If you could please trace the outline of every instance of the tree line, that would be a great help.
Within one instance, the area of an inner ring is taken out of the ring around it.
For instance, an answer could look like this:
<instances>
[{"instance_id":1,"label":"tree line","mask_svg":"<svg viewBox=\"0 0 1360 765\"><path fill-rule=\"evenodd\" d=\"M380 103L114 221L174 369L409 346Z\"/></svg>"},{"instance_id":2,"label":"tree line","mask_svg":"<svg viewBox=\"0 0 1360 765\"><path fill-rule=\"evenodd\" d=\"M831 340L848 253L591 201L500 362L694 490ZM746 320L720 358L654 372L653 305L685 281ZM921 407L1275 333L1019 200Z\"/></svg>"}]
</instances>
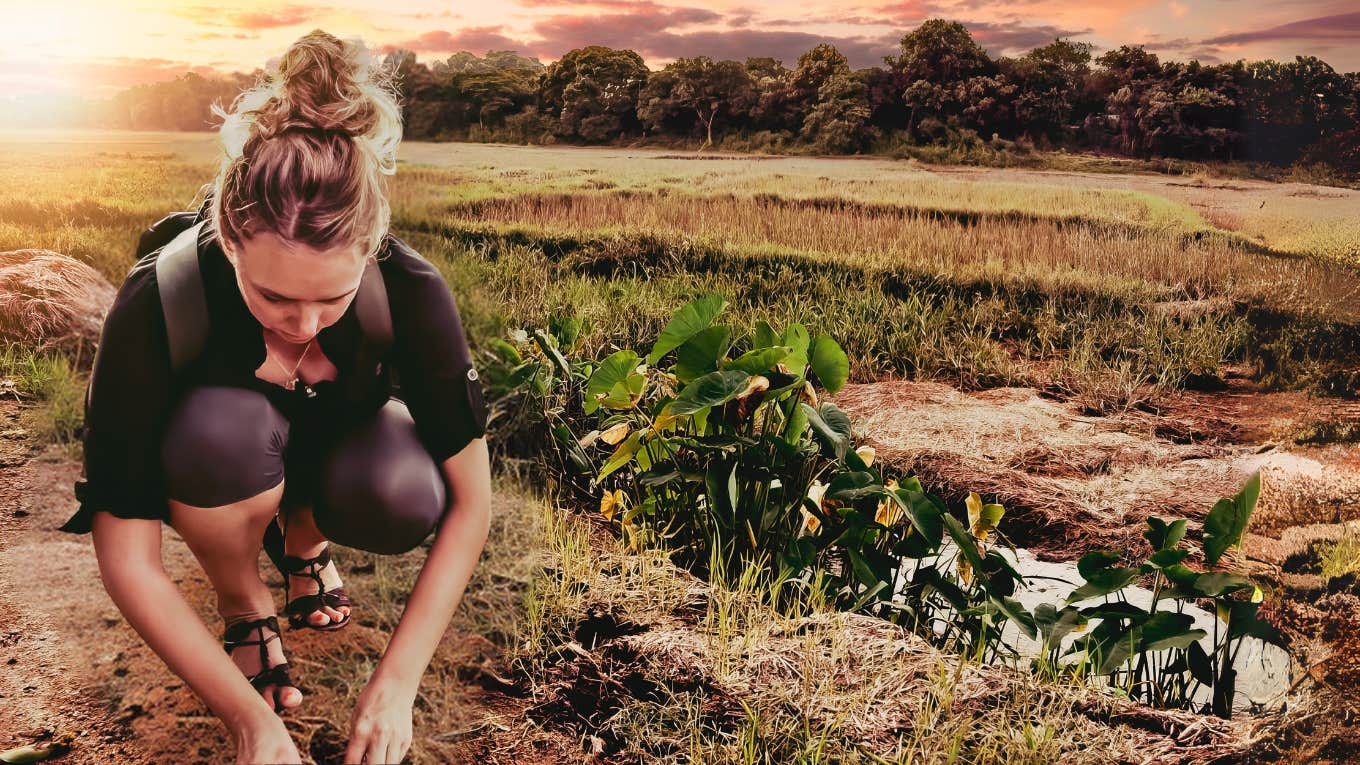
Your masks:
<instances>
[{"instance_id":1,"label":"tree line","mask_svg":"<svg viewBox=\"0 0 1360 765\"><path fill-rule=\"evenodd\" d=\"M691 140L701 144L781 150L797 147L838 154L880 151L891 145L969 145L1097 150L1135 157L1262 161L1278 165L1323 162L1347 174L1360 173L1360 72L1341 74L1317 57L1215 64L1163 60L1138 46L1123 46L1094 57L1091 44L1060 39L1017 57L990 57L961 23L934 18L901 37L898 54L884 57L882 66L853 69L834 45L821 44L801 55L793 69L768 56L716 61L706 56L679 59L657 71L650 70L636 51L598 46L578 47L549 65L508 51L491 51L484 58L465 52L426 64L404 49L387 54L384 63L397 69L402 85L406 138L417 140L608 143L645 138ZM113 98L98 120L111 128L208 130L211 102L229 100L259 76L258 72L217 79L188 74L170 82L135 87Z\"/></svg>"}]
</instances>

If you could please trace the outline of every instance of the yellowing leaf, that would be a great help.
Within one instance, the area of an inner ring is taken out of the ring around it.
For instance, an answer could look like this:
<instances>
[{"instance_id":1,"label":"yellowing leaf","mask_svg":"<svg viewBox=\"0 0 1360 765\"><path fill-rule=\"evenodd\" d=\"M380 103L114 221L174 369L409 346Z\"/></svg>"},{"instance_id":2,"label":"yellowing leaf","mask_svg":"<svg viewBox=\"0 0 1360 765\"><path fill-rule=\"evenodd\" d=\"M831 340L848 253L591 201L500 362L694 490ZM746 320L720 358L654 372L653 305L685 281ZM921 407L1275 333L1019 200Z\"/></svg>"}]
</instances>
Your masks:
<instances>
[{"instance_id":1,"label":"yellowing leaf","mask_svg":"<svg viewBox=\"0 0 1360 765\"><path fill-rule=\"evenodd\" d=\"M821 520L804 506L802 510L802 523L798 536L815 533L820 524ZM824 507L823 498L828 486L815 479L807 493L807 497L813 501L819 508Z\"/></svg>"},{"instance_id":2,"label":"yellowing leaf","mask_svg":"<svg viewBox=\"0 0 1360 765\"><path fill-rule=\"evenodd\" d=\"M757 375L749 378L746 386L742 393L737 396L738 399L745 399L757 392L768 390L769 386L769 380L762 376Z\"/></svg>"},{"instance_id":3,"label":"yellowing leaf","mask_svg":"<svg viewBox=\"0 0 1360 765\"><path fill-rule=\"evenodd\" d=\"M865 445L855 449L856 454L859 456L866 466L871 466L876 456L876 450L871 446Z\"/></svg>"},{"instance_id":4,"label":"yellowing leaf","mask_svg":"<svg viewBox=\"0 0 1360 765\"><path fill-rule=\"evenodd\" d=\"M800 393L800 400L815 408L819 408L818 397L810 381L805 381L804 387Z\"/></svg>"},{"instance_id":5,"label":"yellowing leaf","mask_svg":"<svg viewBox=\"0 0 1360 765\"><path fill-rule=\"evenodd\" d=\"M986 540L991 532L995 530L1001 518L1004 514L1004 506L997 504L983 504L977 492L970 492L966 501L968 513L970 533L979 540Z\"/></svg>"},{"instance_id":6,"label":"yellowing leaf","mask_svg":"<svg viewBox=\"0 0 1360 765\"><path fill-rule=\"evenodd\" d=\"M608 520L612 520L616 511L622 507L624 503L624 491L620 489L611 492L607 490L601 498L600 509L601 514Z\"/></svg>"},{"instance_id":7,"label":"yellowing leaf","mask_svg":"<svg viewBox=\"0 0 1360 765\"><path fill-rule=\"evenodd\" d=\"M600 433L600 438L610 445L617 446L628 434L630 430L630 426L628 422L620 422L608 428Z\"/></svg>"}]
</instances>

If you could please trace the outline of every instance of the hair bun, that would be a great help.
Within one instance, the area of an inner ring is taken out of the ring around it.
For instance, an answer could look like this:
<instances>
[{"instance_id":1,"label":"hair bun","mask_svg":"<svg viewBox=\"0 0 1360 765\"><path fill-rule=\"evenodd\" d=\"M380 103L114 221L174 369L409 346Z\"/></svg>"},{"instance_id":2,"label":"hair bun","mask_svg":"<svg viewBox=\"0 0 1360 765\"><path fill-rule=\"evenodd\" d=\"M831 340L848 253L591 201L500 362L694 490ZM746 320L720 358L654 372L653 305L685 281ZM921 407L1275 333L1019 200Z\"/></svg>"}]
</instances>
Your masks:
<instances>
[{"instance_id":1,"label":"hair bun","mask_svg":"<svg viewBox=\"0 0 1360 765\"><path fill-rule=\"evenodd\" d=\"M273 96L262 105L255 116L255 125L258 136L266 139L288 130L315 130L347 133L351 136L362 136L373 132L379 120L378 108L365 85L371 86L367 52L360 41L344 41L319 29L299 38L277 61L271 61L268 76L275 88Z\"/></svg>"}]
</instances>

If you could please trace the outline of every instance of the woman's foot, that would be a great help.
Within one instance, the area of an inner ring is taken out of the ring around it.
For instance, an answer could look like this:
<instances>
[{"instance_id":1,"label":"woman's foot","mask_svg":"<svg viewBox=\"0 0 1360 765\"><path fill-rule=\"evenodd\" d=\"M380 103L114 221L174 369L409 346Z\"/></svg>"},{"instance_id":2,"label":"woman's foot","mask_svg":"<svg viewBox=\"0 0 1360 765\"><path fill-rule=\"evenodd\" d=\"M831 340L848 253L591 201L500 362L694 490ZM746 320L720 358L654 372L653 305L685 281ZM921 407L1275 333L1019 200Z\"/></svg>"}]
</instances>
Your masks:
<instances>
[{"instance_id":1,"label":"woman's foot","mask_svg":"<svg viewBox=\"0 0 1360 765\"><path fill-rule=\"evenodd\" d=\"M257 678L251 682L260 692L265 701L278 711L278 707L293 708L301 703L303 695L297 687L287 682L287 664L283 649L281 636L277 628L277 621L272 617L265 617L272 621L254 620L249 628L242 627L240 622L228 625L224 633L224 641L233 644L229 651L232 661L248 679ZM258 677L265 673L271 673L268 678L283 681L262 684ZM259 640L263 641L266 652L266 661L262 662Z\"/></svg>"},{"instance_id":2,"label":"woman's foot","mask_svg":"<svg viewBox=\"0 0 1360 765\"><path fill-rule=\"evenodd\" d=\"M308 573L308 568L288 575L286 602L291 604L298 598L309 595L315 595L322 591L315 578ZM344 604L333 607L320 602L317 609L305 615L306 622L315 627L323 627L345 621L351 612L351 605ZM333 559L325 562L324 566L312 568L320 575L325 592L330 592L344 586ZM328 543L323 543L307 550L287 550L288 555L304 559L313 558L328 549Z\"/></svg>"}]
</instances>

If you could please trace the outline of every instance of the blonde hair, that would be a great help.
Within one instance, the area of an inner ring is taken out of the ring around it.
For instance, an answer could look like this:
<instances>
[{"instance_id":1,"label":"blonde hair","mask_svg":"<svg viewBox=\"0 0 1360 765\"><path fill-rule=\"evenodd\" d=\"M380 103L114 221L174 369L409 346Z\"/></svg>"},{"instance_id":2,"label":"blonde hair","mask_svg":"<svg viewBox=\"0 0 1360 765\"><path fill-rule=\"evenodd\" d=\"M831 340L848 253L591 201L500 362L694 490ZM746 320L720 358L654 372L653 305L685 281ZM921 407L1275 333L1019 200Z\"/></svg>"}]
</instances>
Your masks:
<instances>
[{"instance_id":1,"label":"blonde hair","mask_svg":"<svg viewBox=\"0 0 1360 765\"><path fill-rule=\"evenodd\" d=\"M223 120L218 134L224 157L211 190L208 224L221 245L236 248L259 232L268 231L283 239L318 249L356 245L367 258L378 255L390 223L387 177L396 172L396 154L402 135L399 95L394 86L394 72L375 63L360 39L342 40L318 28L294 42L281 57L270 60L263 78L235 98L230 113L214 103L211 110Z\"/></svg>"}]
</instances>

